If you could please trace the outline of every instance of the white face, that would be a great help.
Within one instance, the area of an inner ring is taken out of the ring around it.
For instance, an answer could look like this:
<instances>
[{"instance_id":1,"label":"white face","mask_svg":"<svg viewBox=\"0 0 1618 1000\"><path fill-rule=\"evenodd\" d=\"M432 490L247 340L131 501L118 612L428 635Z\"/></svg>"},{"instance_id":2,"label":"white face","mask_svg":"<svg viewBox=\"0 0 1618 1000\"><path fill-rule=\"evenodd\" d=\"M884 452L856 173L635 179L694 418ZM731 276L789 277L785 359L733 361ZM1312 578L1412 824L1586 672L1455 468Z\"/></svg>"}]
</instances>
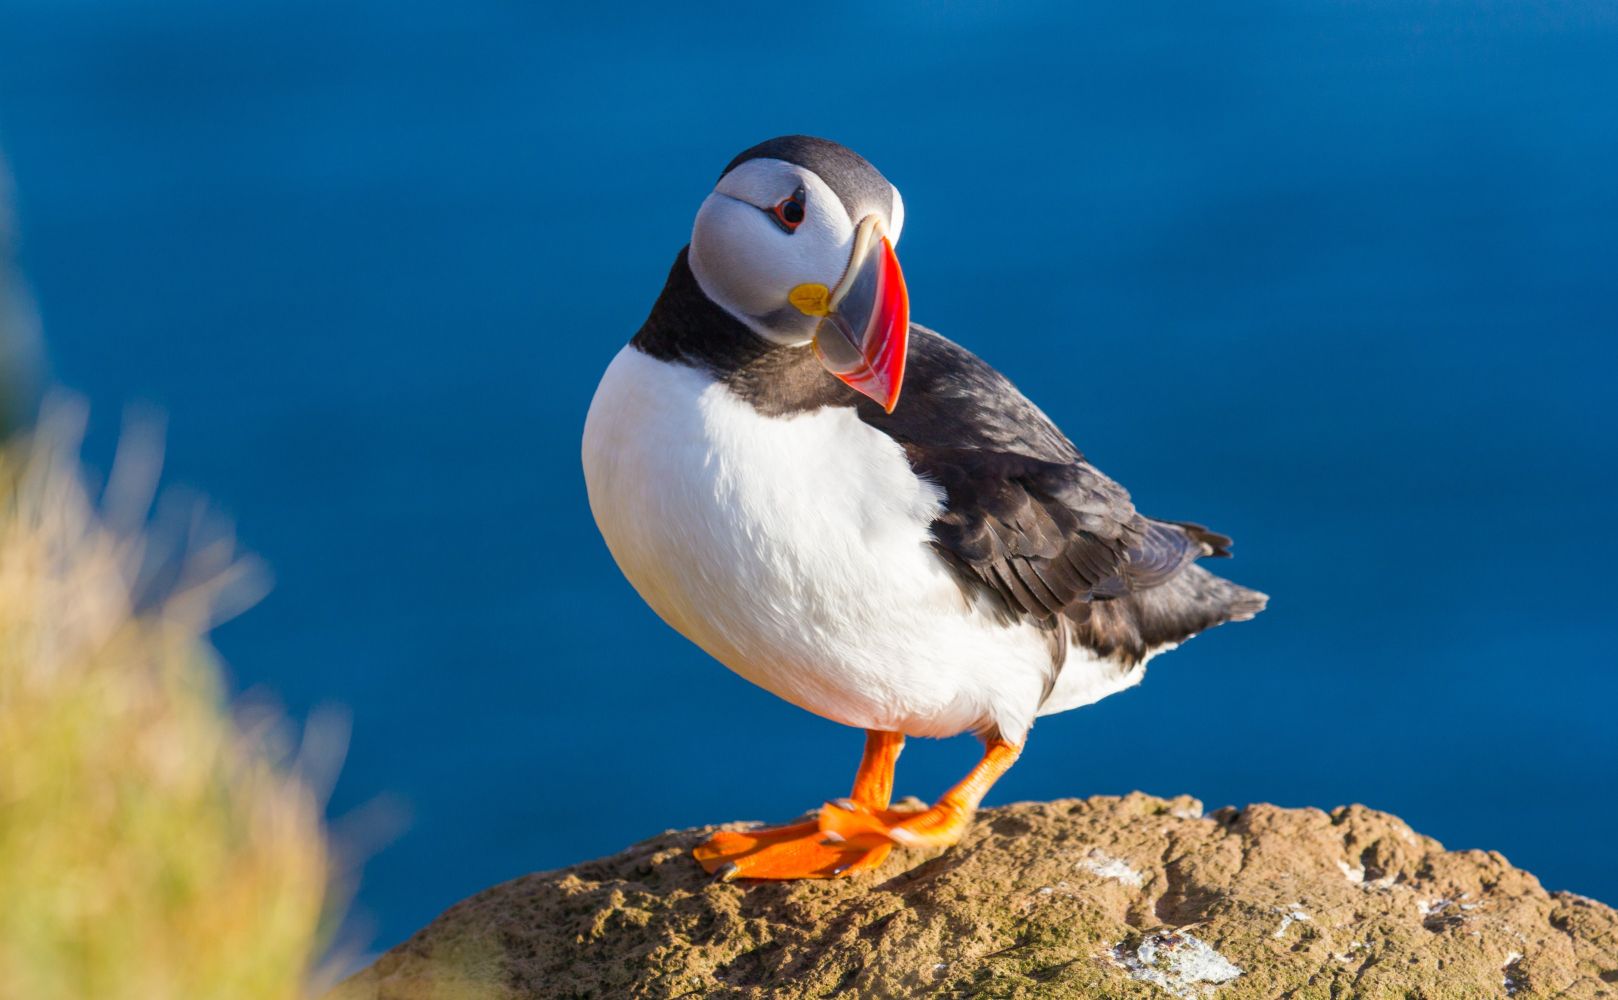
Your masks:
<instances>
[{"instance_id":1,"label":"white face","mask_svg":"<svg viewBox=\"0 0 1618 1000\"><path fill-rule=\"evenodd\" d=\"M814 283L835 288L850 265L858 223L868 214L878 215L891 243L897 244L903 221L903 206L897 189L890 186L891 198L887 204L857 206L861 218L852 218L840 199L814 171L784 161L760 158L744 162L724 176L699 210L692 234L689 257L693 273L706 295L767 340L782 344L808 343L817 321L792 306L787 296L797 286ZM791 231L774 215L778 206L801 197L802 218Z\"/></svg>"}]
</instances>

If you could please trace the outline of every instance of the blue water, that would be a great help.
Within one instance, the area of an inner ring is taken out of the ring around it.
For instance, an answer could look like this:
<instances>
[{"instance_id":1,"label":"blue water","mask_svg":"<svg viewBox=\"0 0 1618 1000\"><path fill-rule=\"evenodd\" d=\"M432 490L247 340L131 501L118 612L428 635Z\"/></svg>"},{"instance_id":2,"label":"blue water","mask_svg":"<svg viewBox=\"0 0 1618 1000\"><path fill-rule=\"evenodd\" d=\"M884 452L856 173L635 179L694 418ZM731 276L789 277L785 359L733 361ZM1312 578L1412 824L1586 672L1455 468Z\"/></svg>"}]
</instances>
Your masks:
<instances>
[{"instance_id":1,"label":"blue water","mask_svg":"<svg viewBox=\"0 0 1618 1000\"><path fill-rule=\"evenodd\" d=\"M862 4L810 11L660 5L609 13L522 3L7 0L0 7L0 141L16 174L23 266L37 295L55 375L94 403L90 458L105 465L125 403L153 402L169 415L169 480L211 495L277 575L272 595L217 635L238 687L273 689L294 714L332 703L352 711L353 743L330 808L339 817L380 796L410 808L408 828L369 859L357 895L379 945L393 944L453 901L499 880L610 851L662 829L733 818L784 818L846 789L861 738L749 688L660 624L618 575L589 520L577 458L582 418L599 373L644 316L717 170L742 146L787 130L826 134L863 151L903 189L909 212L902 251L916 318L965 343L1010 375L1152 514L1205 521L1239 539L1229 574L1274 596L1269 613L1156 661L1143 688L1042 724L992 801L1146 790L1222 803L1371 804L1456 847L1496 848L1555 887L1616 901L1618 637L1618 403L1618 9L1608 4L1370 2L1059 4L1009 15L990 4ZM975 746L960 740L907 753L899 791L933 796L969 765Z\"/></svg>"}]
</instances>

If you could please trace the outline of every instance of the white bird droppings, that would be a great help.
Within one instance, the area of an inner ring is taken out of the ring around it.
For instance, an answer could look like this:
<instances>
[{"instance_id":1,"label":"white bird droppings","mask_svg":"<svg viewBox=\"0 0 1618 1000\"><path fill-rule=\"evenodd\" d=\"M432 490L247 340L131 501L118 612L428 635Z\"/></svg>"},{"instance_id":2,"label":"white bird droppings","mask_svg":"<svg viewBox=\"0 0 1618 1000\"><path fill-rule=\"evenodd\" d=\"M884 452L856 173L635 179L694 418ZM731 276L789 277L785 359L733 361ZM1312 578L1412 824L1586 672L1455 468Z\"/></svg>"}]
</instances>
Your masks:
<instances>
[{"instance_id":1,"label":"white bird droppings","mask_svg":"<svg viewBox=\"0 0 1618 1000\"><path fill-rule=\"evenodd\" d=\"M1524 983L1517 968L1518 964L1524 957L1522 953L1516 952L1510 952L1507 957L1502 967L1502 988L1508 997L1517 995L1524 987Z\"/></svg>"},{"instance_id":2,"label":"white bird droppings","mask_svg":"<svg viewBox=\"0 0 1618 1000\"><path fill-rule=\"evenodd\" d=\"M1345 963L1353 962L1356 952L1363 950L1366 947L1362 941L1356 940L1350 943L1349 949L1342 953L1333 953L1332 957L1338 961Z\"/></svg>"},{"instance_id":3,"label":"white bird droppings","mask_svg":"<svg viewBox=\"0 0 1618 1000\"><path fill-rule=\"evenodd\" d=\"M1102 878L1113 880L1138 889L1143 883L1143 877L1125 861L1111 856L1097 849L1092 849L1088 855L1077 863L1077 868Z\"/></svg>"},{"instance_id":4,"label":"white bird droppings","mask_svg":"<svg viewBox=\"0 0 1618 1000\"><path fill-rule=\"evenodd\" d=\"M1343 875L1350 883L1364 886L1367 889L1387 890L1398 884L1396 875L1385 875L1373 880L1367 881L1367 873L1363 865L1357 866L1352 866L1340 859L1336 863Z\"/></svg>"},{"instance_id":5,"label":"white bird droppings","mask_svg":"<svg viewBox=\"0 0 1618 1000\"><path fill-rule=\"evenodd\" d=\"M1229 982L1242 974L1243 970L1189 932L1160 931L1147 934L1133 949L1121 942L1110 951L1112 961L1133 979L1155 985L1181 1000L1195 1000L1209 995L1215 986Z\"/></svg>"},{"instance_id":6,"label":"white bird droppings","mask_svg":"<svg viewBox=\"0 0 1618 1000\"><path fill-rule=\"evenodd\" d=\"M1276 939L1283 938L1288 928L1295 922L1311 922L1311 917L1301 909L1301 903L1291 903L1285 908L1278 908L1273 911L1282 914L1281 922L1272 937Z\"/></svg>"}]
</instances>

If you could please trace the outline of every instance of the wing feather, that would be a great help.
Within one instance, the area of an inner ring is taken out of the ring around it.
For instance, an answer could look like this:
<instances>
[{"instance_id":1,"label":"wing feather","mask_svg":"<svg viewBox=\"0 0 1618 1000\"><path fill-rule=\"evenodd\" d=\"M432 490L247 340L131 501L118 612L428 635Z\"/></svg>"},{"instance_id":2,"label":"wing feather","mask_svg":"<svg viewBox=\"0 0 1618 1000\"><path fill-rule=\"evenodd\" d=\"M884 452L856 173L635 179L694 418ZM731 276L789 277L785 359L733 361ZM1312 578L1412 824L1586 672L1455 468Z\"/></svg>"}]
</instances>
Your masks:
<instances>
[{"instance_id":1,"label":"wing feather","mask_svg":"<svg viewBox=\"0 0 1618 1000\"><path fill-rule=\"evenodd\" d=\"M945 503L932 526L934 548L964 579L997 595L1009 612L1058 629L1054 637L1069 635L1139 658L1147 636L1179 641L1178 624L1148 621L1167 600L1143 596L1176 580L1200 557L1229 555L1230 539L1194 523L1153 520L1138 514L1126 490L1086 461L1077 448L1006 379L967 351L921 327L913 328L905 402L892 414L861 405L860 417L901 443L915 472L939 486ZM1175 621L1199 628L1235 615L1252 603L1249 591L1188 584L1175 588ZM1107 613L1098 619L1090 611L1105 602Z\"/></svg>"}]
</instances>

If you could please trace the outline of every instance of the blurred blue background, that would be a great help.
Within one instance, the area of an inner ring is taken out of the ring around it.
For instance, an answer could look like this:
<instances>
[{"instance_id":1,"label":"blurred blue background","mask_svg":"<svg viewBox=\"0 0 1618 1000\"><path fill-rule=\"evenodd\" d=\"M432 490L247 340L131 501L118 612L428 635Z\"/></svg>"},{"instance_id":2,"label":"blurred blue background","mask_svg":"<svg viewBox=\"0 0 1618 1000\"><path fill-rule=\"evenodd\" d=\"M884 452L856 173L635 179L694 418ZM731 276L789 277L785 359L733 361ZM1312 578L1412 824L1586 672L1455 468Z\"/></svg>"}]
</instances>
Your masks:
<instances>
[{"instance_id":1,"label":"blurred blue background","mask_svg":"<svg viewBox=\"0 0 1618 1000\"><path fill-rule=\"evenodd\" d=\"M23 269L36 295L54 375L94 404L90 459L105 468L129 401L153 402L169 415L167 478L214 497L278 578L269 599L218 634L239 688L270 687L295 714L333 701L353 711L353 740L331 813L392 794L414 814L405 834L369 859L357 900L386 947L465 895L503 879L611 851L662 829L737 818L783 819L845 790L862 740L736 680L658 622L617 573L589 518L579 467L580 427L599 373L644 317L717 172L738 149L784 131L820 133L860 149L903 190L909 212L902 251L917 319L970 346L1011 376L1154 515L1201 520L1238 538L1238 558L1219 569L1274 596L1269 613L1156 661L1143 688L1043 723L991 801L1147 790L1222 803L1371 804L1456 847L1496 848L1555 887L1618 902L1615 560L1618 439L1618 8L1608 4L1387 2L849 5L818 10L662 5L597 13L581 4L7 0L0 7L0 142L14 171ZM908 752L898 791L935 796L976 757L969 739Z\"/></svg>"}]
</instances>

